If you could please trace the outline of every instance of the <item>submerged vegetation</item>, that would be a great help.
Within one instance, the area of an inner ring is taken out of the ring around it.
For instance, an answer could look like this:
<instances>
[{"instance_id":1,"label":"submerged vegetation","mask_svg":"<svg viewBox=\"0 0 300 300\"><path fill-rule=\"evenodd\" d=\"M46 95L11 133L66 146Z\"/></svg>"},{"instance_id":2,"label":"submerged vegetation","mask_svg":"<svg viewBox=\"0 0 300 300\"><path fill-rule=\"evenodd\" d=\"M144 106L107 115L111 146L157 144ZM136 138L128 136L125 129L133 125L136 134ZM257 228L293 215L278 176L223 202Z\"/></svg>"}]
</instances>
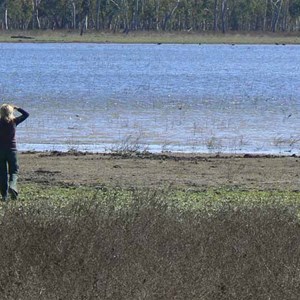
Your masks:
<instances>
[{"instance_id":1,"label":"submerged vegetation","mask_svg":"<svg viewBox=\"0 0 300 300\"><path fill-rule=\"evenodd\" d=\"M45 186L37 184L21 184L21 200L0 205L0 252L0 299L190 299L297 299L300 285L298 263L300 257L299 194L295 192L257 191L244 191L237 189L213 189L200 192L171 189L160 190L140 189L127 189L104 187L79 187Z\"/></svg>"}]
</instances>

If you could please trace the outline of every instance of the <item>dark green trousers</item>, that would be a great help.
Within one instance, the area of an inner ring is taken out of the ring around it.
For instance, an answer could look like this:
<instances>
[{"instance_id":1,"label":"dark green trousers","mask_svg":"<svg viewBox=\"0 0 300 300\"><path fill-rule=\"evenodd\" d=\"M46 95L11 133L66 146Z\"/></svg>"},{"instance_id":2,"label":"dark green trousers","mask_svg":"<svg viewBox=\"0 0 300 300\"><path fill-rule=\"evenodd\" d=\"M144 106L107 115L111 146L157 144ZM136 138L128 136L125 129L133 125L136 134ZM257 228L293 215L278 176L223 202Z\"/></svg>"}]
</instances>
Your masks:
<instances>
[{"instance_id":1,"label":"dark green trousers","mask_svg":"<svg viewBox=\"0 0 300 300\"><path fill-rule=\"evenodd\" d=\"M17 151L11 150L0 150L0 189L1 195L3 199L6 199L8 196L9 189L13 190L16 194L18 193L17 186L17 182L19 170L18 158Z\"/></svg>"}]
</instances>

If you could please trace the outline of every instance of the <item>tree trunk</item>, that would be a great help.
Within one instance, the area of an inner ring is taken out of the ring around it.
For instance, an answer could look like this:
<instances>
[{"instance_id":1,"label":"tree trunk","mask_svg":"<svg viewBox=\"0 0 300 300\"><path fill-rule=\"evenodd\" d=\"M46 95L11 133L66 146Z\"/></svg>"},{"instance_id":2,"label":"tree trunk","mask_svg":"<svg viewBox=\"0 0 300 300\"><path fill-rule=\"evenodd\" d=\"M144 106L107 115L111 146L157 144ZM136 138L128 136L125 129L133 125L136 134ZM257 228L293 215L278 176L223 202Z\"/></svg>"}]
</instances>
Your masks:
<instances>
[{"instance_id":1,"label":"tree trunk","mask_svg":"<svg viewBox=\"0 0 300 300\"><path fill-rule=\"evenodd\" d=\"M290 1L288 0L286 0L284 4L283 14L284 13L282 24L282 29L283 31L287 31L288 29L288 23L289 9Z\"/></svg>"},{"instance_id":2,"label":"tree trunk","mask_svg":"<svg viewBox=\"0 0 300 300\"><path fill-rule=\"evenodd\" d=\"M168 13L166 13L163 26L163 30L166 30L167 28L167 24L171 19L176 10L177 9L180 2L180 0L177 0L176 4L175 5L172 10Z\"/></svg>"},{"instance_id":3,"label":"tree trunk","mask_svg":"<svg viewBox=\"0 0 300 300\"><path fill-rule=\"evenodd\" d=\"M158 32L159 28L159 16L160 4L160 0L157 0L156 3L156 29Z\"/></svg>"},{"instance_id":4,"label":"tree trunk","mask_svg":"<svg viewBox=\"0 0 300 300\"><path fill-rule=\"evenodd\" d=\"M33 7L32 22L32 29L35 29L37 27L39 29L41 28L40 24L39 15L38 4L39 4L38 0L33 0L32 3Z\"/></svg>"},{"instance_id":5,"label":"tree trunk","mask_svg":"<svg viewBox=\"0 0 300 300\"><path fill-rule=\"evenodd\" d=\"M139 20L138 22L139 16L139 0L136 0L135 3L135 7L133 15L133 20L132 29L137 30L139 27Z\"/></svg>"},{"instance_id":6,"label":"tree trunk","mask_svg":"<svg viewBox=\"0 0 300 300\"><path fill-rule=\"evenodd\" d=\"M100 0L97 0L96 5L96 30L98 31L100 28Z\"/></svg>"},{"instance_id":7,"label":"tree trunk","mask_svg":"<svg viewBox=\"0 0 300 300\"><path fill-rule=\"evenodd\" d=\"M263 20L263 31L266 31L267 27L267 20L268 4L269 0L266 0L265 3L264 19Z\"/></svg>"},{"instance_id":8,"label":"tree trunk","mask_svg":"<svg viewBox=\"0 0 300 300\"><path fill-rule=\"evenodd\" d=\"M8 10L6 6L6 4L5 4L4 19L4 26L5 30L8 30Z\"/></svg>"},{"instance_id":9,"label":"tree trunk","mask_svg":"<svg viewBox=\"0 0 300 300\"><path fill-rule=\"evenodd\" d=\"M282 0L277 0L276 2L273 0L274 10L274 16L272 22L272 31L275 32L276 32L277 28L278 21L282 6Z\"/></svg>"},{"instance_id":10,"label":"tree trunk","mask_svg":"<svg viewBox=\"0 0 300 300\"><path fill-rule=\"evenodd\" d=\"M5 12L5 16L4 20L5 18L4 22L5 26L5 30L8 30L8 11L6 7Z\"/></svg>"},{"instance_id":11,"label":"tree trunk","mask_svg":"<svg viewBox=\"0 0 300 300\"><path fill-rule=\"evenodd\" d=\"M81 24L80 35L82 36L84 32L85 28L86 30L87 24L86 26L87 17L86 17L82 20Z\"/></svg>"},{"instance_id":12,"label":"tree trunk","mask_svg":"<svg viewBox=\"0 0 300 300\"><path fill-rule=\"evenodd\" d=\"M218 29L218 0L215 0L214 3L214 21L213 30L216 32Z\"/></svg>"},{"instance_id":13,"label":"tree trunk","mask_svg":"<svg viewBox=\"0 0 300 300\"><path fill-rule=\"evenodd\" d=\"M75 31L76 27L76 5L74 1L72 1L72 8L73 22L73 28Z\"/></svg>"},{"instance_id":14,"label":"tree trunk","mask_svg":"<svg viewBox=\"0 0 300 300\"><path fill-rule=\"evenodd\" d=\"M222 0L221 17L222 15L222 33L226 33L226 22L227 6L227 0Z\"/></svg>"},{"instance_id":15,"label":"tree trunk","mask_svg":"<svg viewBox=\"0 0 300 300\"><path fill-rule=\"evenodd\" d=\"M84 30L87 30L88 26L88 18L90 5L90 1L88 0L83 0L82 5L82 11L81 24L81 28L80 35L83 35Z\"/></svg>"}]
</instances>

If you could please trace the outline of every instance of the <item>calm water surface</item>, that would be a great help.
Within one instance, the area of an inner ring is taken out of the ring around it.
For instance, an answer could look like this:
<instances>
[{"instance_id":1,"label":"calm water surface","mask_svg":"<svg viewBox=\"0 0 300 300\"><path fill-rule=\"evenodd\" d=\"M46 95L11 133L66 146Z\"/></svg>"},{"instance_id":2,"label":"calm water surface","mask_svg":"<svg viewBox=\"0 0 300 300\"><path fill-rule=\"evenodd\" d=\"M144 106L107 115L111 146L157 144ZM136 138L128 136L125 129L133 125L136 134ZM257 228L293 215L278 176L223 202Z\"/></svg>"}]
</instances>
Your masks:
<instances>
[{"instance_id":1,"label":"calm water surface","mask_svg":"<svg viewBox=\"0 0 300 300\"><path fill-rule=\"evenodd\" d=\"M134 150L206 152L299 153L300 144L300 46L244 45L173 45L71 44L0 44L0 97L2 102L12 102L27 109L31 115L30 119L21 125L18 132L19 150L67 150L72 148L90 151L108 151L126 148Z\"/></svg>"}]
</instances>

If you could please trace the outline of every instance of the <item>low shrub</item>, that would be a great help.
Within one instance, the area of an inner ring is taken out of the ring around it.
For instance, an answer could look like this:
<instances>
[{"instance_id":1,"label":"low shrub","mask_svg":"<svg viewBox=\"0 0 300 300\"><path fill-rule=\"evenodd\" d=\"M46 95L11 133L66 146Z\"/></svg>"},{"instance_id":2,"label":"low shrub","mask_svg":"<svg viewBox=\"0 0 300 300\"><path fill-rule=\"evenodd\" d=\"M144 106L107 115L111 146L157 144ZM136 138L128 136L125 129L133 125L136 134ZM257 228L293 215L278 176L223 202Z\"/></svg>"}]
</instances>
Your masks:
<instances>
[{"instance_id":1,"label":"low shrub","mask_svg":"<svg viewBox=\"0 0 300 300\"><path fill-rule=\"evenodd\" d=\"M6 204L1 207L0 228L0 299L6 299L163 299L298 299L300 292L300 228L297 206L276 204L251 206L222 205L206 210L184 210L177 207L168 197L168 192L133 191L127 204L120 205L118 193L106 195L99 193L87 198L79 197L59 207L46 200L23 201Z\"/></svg>"}]
</instances>

